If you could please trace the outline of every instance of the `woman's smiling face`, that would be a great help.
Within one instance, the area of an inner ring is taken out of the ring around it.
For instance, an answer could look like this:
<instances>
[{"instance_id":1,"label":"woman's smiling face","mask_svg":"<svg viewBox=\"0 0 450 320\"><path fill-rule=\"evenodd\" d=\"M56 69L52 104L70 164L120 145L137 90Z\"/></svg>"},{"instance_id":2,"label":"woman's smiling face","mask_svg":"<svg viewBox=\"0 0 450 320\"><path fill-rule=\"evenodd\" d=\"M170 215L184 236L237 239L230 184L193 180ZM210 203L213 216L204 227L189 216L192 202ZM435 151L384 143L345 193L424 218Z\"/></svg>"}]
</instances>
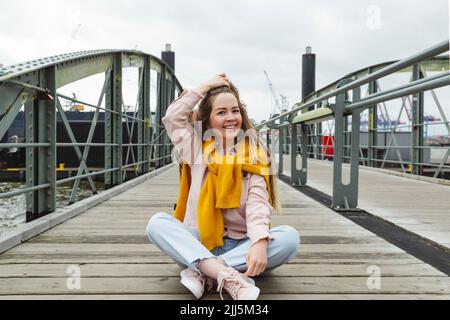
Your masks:
<instances>
[{"instance_id":1,"label":"woman's smiling face","mask_svg":"<svg viewBox=\"0 0 450 320\"><path fill-rule=\"evenodd\" d=\"M237 136L242 125L242 117L236 97L231 93L221 93L214 97L213 96L212 104L212 108L209 120L209 128L216 129L220 131L222 135L224 144L228 141L232 143L233 139Z\"/></svg>"}]
</instances>

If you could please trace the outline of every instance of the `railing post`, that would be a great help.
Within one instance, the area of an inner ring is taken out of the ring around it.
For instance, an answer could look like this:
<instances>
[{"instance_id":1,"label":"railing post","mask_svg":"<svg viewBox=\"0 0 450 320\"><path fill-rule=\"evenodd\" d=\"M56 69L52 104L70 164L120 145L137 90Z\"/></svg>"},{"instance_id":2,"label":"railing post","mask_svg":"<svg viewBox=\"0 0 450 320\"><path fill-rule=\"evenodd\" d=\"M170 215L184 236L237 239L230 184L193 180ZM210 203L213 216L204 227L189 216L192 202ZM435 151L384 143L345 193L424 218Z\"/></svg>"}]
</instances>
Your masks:
<instances>
[{"instance_id":1,"label":"railing post","mask_svg":"<svg viewBox=\"0 0 450 320\"><path fill-rule=\"evenodd\" d=\"M421 175L422 173L422 165L416 163L423 163L423 153L424 149L422 148L424 144L424 96L423 92L413 94L412 111L412 129L411 158L412 174ZM420 69L420 64L413 64L413 81L423 78L423 74Z\"/></svg>"},{"instance_id":2,"label":"railing post","mask_svg":"<svg viewBox=\"0 0 450 320\"><path fill-rule=\"evenodd\" d=\"M291 185L296 186L300 185L299 180L297 166L296 160L297 154L297 124L292 123L294 124L291 124L291 140L290 138L291 146L290 162L291 172Z\"/></svg>"},{"instance_id":3,"label":"railing post","mask_svg":"<svg viewBox=\"0 0 450 320\"><path fill-rule=\"evenodd\" d=\"M342 174L343 154L345 106L349 103L346 99L346 93L342 93L336 96L336 103L334 107L335 121L335 151L333 165L333 193L332 208L345 210L356 209L358 197L358 178L359 156L360 111L352 111L351 153L350 166L350 183L345 186L342 182ZM360 100L360 88L353 88L353 100L356 101ZM351 82L350 78L339 81L337 87L340 87Z\"/></svg>"},{"instance_id":4,"label":"railing post","mask_svg":"<svg viewBox=\"0 0 450 320\"><path fill-rule=\"evenodd\" d=\"M167 110L168 104L169 87L168 74L167 68L164 65L164 78L162 84L163 91L162 100L162 107L163 113L161 114L165 115ZM166 162L165 161L165 156L167 148L166 143L167 145L167 141L166 134L164 131L161 138L162 138L161 142L162 144L160 157L162 157L160 160L160 166L165 166Z\"/></svg>"},{"instance_id":5,"label":"railing post","mask_svg":"<svg viewBox=\"0 0 450 320\"><path fill-rule=\"evenodd\" d=\"M333 193L332 206L334 209L338 209L346 207L344 199L344 191L342 187L342 157L343 149L342 151L343 139L344 116L345 100L345 93L342 93L336 96L336 102L334 107L335 121L335 136L334 147L333 170ZM349 78L340 81L338 85L341 86L350 82Z\"/></svg>"},{"instance_id":6,"label":"railing post","mask_svg":"<svg viewBox=\"0 0 450 320\"><path fill-rule=\"evenodd\" d=\"M122 120L123 120L122 113L123 112L122 105L123 100L122 95L122 53L120 53L115 55L114 64L114 74L114 110L120 114L113 114L114 123L113 125L114 139L114 143L118 145L113 148L113 166L119 169L113 172L113 181L114 185L118 185L122 183L123 172L122 168L123 158L123 150L122 143L123 145Z\"/></svg>"},{"instance_id":7,"label":"railing post","mask_svg":"<svg viewBox=\"0 0 450 320\"><path fill-rule=\"evenodd\" d=\"M302 186L306 185L307 181L307 167L308 151L308 147L307 126L303 124L301 126L301 130L302 134L301 137L301 152L302 158L301 169L297 171L297 159L298 137L298 131L297 124L292 124L291 127L291 185L296 186Z\"/></svg>"},{"instance_id":8,"label":"railing post","mask_svg":"<svg viewBox=\"0 0 450 320\"><path fill-rule=\"evenodd\" d=\"M105 169L117 168L117 170L105 173L105 188L107 189L122 183L122 129L122 53L115 53L113 57L113 64L111 70L111 75L106 92L106 109L111 110L118 113L105 112L105 143L117 144L117 146L105 146Z\"/></svg>"},{"instance_id":9,"label":"railing post","mask_svg":"<svg viewBox=\"0 0 450 320\"><path fill-rule=\"evenodd\" d=\"M284 128L279 127L278 132L279 132L278 141L279 162L278 167L278 175L279 175L283 174L283 170L284 154L284 133L283 135ZM279 123L283 123L283 119L285 118L281 118Z\"/></svg>"},{"instance_id":10,"label":"railing post","mask_svg":"<svg viewBox=\"0 0 450 320\"><path fill-rule=\"evenodd\" d=\"M308 130L309 126L305 124L301 124L300 129L301 127L301 146L302 154L301 152L302 157L301 168L299 172L300 184L302 186L306 185L307 181L307 163L309 156L309 152L308 141L310 140L308 136Z\"/></svg>"},{"instance_id":11,"label":"railing post","mask_svg":"<svg viewBox=\"0 0 450 320\"><path fill-rule=\"evenodd\" d=\"M113 111L113 84L114 80L113 73L113 69L114 61L111 69L105 72L105 80L109 75L109 80L107 84L105 95L105 103L104 124L104 143L108 144L112 143L112 134L111 130L112 126L112 114L107 110ZM107 170L112 168L112 163L111 159L112 155L112 146L105 145L104 150L104 169ZM112 172L106 172L104 175L104 179L105 189L108 189L112 187ZM108 76L108 72L110 73Z\"/></svg>"},{"instance_id":12,"label":"railing post","mask_svg":"<svg viewBox=\"0 0 450 320\"><path fill-rule=\"evenodd\" d=\"M35 100L26 104L26 143L50 143L50 146L46 147L27 148L26 157L26 186L29 187L45 184L49 184L48 188L37 190L27 194L26 199L27 204L26 217L26 222L29 222L54 211L56 207L56 110L57 106L56 77L57 70L55 65L39 71L38 79L39 78L37 86L49 89L49 96L39 92Z\"/></svg>"},{"instance_id":13,"label":"railing post","mask_svg":"<svg viewBox=\"0 0 450 320\"><path fill-rule=\"evenodd\" d=\"M377 159L378 151L377 147L378 145L378 105L376 104L367 109L369 113L368 118L368 138L367 161L367 166L373 167L377 167L378 165L377 161L373 161ZM377 92L377 81L371 81L368 85L368 93L369 95L373 94ZM371 73L371 68L369 68L368 72Z\"/></svg>"},{"instance_id":14,"label":"railing post","mask_svg":"<svg viewBox=\"0 0 450 320\"><path fill-rule=\"evenodd\" d=\"M171 90L169 86L170 84L167 73L167 67L164 65L162 65L158 83L158 97L157 116L156 120L157 124L161 125L161 120L164 116L168 107L171 96ZM167 163L171 161L167 156L166 152L170 149L166 145L169 141L168 137L161 127L156 128L156 135L159 139L155 142L158 144L156 149L158 154L156 156L158 160L156 162L157 168L163 166Z\"/></svg>"},{"instance_id":15,"label":"railing post","mask_svg":"<svg viewBox=\"0 0 450 320\"><path fill-rule=\"evenodd\" d=\"M348 117L344 117L344 128L343 132L344 136L343 151L343 163L350 162L349 156L351 151L349 147L350 145L350 132L348 132L349 128L349 119ZM349 99L344 99L347 100Z\"/></svg>"},{"instance_id":16,"label":"railing post","mask_svg":"<svg viewBox=\"0 0 450 320\"><path fill-rule=\"evenodd\" d=\"M167 99L165 109L166 110L170 104L175 98L175 80L171 74L169 74L167 85ZM172 160L172 158L168 156L171 155L171 151L173 147L173 144L169 143L171 141L166 133L164 134L165 138L165 142L164 151L165 149L164 156L164 163L165 165L169 164Z\"/></svg>"},{"instance_id":17,"label":"railing post","mask_svg":"<svg viewBox=\"0 0 450 320\"><path fill-rule=\"evenodd\" d=\"M361 111L357 110L353 110L351 115L352 115L351 135L350 138L351 142L350 159L349 161L350 165L350 184L348 187L348 193L349 205L351 209L357 208L358 204L359 180L359 164L360 158L359 154L360 150L360 129ZM353 97L352 101L355 102L359 101L361 98L361 91L360 87L358 87L353 89Z\"/></svg>"},{"instance_id":18,"label":"railing post","mask_svg":"<svg viewBox=\"0 0 450 320\"><path fill-rule=\"evenodd\" d=\"M321 149L322 141L322 124L321 122L317 122L315 125L316 132L315 133L315 139L316 143L315 150L315 159L323 159L321 155L322 153L322 147ZM321 106L317 105L316 107L317 109Z\"/></svg>"},{"instance_id":19,"label":"railing post","mask_svg":"<svg viewBox=\"0 0 450 320\"><path fill-rule=\"evenodd\" d=\"M140 68L139 73L143 72L142 83L142 87L140 93L139 101L138 118L144 122L138 122L138 144L146 144L142 146L138 146L138 162L145 161L145 160L149 161L150 157L150 146L149 144L151 140L150 129L151 118L150 103L150 56L144 56L144 64L143 68ZM144 174L148 172L150 166L150 162L148 162L143 164L139 165L139 173Z\"/></svg>"},{"instance_id":20,"label":"railing post","mask_svg":"<svg viewBox=\"0 0 450 320\"><path fill-rule=\"evenodd\" d=\"M162 140L161 137L161 133L163 129L160 127L162 116L161 103L162 71L163 67L161 66L160 72L157 72L156 91L156 101L155 124L159 124L153 128L154 134L154 141L155 146L154 151L154 159L159 159L155 161L155 169L160 167L159 157L160 157L161 148L160 144Z\"/></svg>"}]
</instances>

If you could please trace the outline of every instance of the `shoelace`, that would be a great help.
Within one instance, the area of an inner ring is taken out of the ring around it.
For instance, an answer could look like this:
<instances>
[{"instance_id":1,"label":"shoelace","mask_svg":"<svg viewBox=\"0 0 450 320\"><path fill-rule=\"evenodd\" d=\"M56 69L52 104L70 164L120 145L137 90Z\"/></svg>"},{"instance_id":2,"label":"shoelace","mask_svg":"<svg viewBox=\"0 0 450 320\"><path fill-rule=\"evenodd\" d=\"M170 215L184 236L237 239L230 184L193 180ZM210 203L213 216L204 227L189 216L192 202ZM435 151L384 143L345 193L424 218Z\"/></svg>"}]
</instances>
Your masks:
<instances>
[{"instance_id":1,"label":"shoelace","mask_svg":"<svg viewBox=\"0 0 450 320\"><path fill-rule=\"evenodd\" d=\"M236 300L238 291L245 285L241 282L240 282L238 278L240 276L234 273L230 273L225 276L225 277L221 278L219 284L218 282L218 286L217 291L219 291L221 299L224 300L223 296L222 295L222 291L226 283L228 288L227 289L227 290L233 298L235 300Z\"/></svg>"}]
</instances>

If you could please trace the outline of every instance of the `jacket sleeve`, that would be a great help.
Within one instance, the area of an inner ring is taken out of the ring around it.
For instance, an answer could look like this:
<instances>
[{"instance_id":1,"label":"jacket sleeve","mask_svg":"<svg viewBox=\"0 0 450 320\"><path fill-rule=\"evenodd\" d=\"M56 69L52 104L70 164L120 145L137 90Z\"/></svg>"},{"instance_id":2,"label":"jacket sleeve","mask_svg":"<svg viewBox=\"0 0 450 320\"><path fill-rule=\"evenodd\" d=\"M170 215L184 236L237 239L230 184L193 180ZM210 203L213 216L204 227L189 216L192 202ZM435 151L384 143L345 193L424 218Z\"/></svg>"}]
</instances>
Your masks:
<instances>
[{"instance_id":1,"label":"jacket sleeve","mask_svg":"<svg viewBox=\"0 0 450 320\"><path fill-rule=\"evenodd\" d=\"M194 144L194 129L189 122L189 118L192 111L195 106L204 96L194 90L184 89L178 98L174 100L168 108L165 115L162 119L162 121L169 137L174 145L181 159L190 165L193 163L195 154L194 149L198 144Z\"/></svg>"},{"instance_id":2,"label":"jacket sleeve","mask_svg":"<svg viewBox=\"0 0 450 320\"><path fill-rule=\"evenodd\" d=\"M248 193L248 197L246 203L246 209L245 207L246 216L247 234L251 241L251 245L261 239L267 238L269 244L273 237L269 234L271 214L273 209L269 202L269 195L265 180L260 175L252 174L250 177Z\"/></svg>"}]
</instances>

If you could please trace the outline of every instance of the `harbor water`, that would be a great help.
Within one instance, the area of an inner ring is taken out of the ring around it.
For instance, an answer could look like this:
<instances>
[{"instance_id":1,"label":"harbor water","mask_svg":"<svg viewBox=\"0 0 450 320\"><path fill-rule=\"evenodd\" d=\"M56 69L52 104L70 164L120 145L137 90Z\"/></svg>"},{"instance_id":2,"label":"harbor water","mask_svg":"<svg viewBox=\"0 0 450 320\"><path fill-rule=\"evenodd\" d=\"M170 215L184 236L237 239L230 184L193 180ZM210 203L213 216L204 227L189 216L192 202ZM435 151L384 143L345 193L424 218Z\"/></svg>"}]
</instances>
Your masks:
<instances>
[{"instance_id":1,"label":"harbor water","mask_svg":"<svg viewBox=\"0 0 450 320\"><path fill-rule=\"evenodd\" d=\"M5 199L0 199L0 237L3 232L26 222L26 205L25 194ZM69 203L73 183L68 183L63 185L59 185L56 189L56 204L57 208L61 208L66 207ZM0 193L13 191L24 187L23 182L0 182ZM77 200L81 200L86 198L92 196L92 192L87 181L81 181L78 194L77 195ZM94 182L99 193L104 190L104 182Z\"/></svg>"}]
</instances>

